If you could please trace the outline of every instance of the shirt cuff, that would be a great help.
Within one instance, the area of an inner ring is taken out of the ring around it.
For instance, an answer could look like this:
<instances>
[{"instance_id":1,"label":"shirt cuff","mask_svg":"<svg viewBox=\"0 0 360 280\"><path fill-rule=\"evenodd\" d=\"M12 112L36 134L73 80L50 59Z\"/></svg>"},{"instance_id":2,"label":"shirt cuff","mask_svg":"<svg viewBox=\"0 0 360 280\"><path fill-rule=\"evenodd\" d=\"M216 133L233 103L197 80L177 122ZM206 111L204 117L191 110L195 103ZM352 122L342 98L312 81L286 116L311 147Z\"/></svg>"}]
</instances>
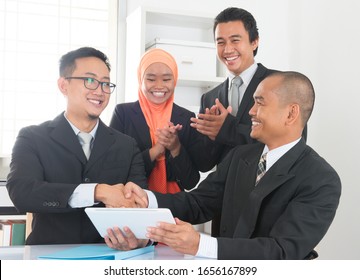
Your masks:
<instances>
[{"instance_id":1,"label":"shirt cuff","mask_svg":"<svg viewBox=\"0 0 360 280\"><path fill-rule=\"evenodd\" d=\"M80 208L85 207L92 206L95 204L94 199L94 193L97 183L93 183L89 184L82 184L78 185L71 196L68 202L69 205L73 208Z\"/></svg>"},{"instance_id":2,"label":"shirt cuff","mask_svg":"<svg viewBox=\"0 0 360 280\"><path fill-rule=\"evenodd\" d=\"M201 257L217 259L218 244L217 239L206 234L200 233L200 239L198 252L196 254L197 257Z\"/></svg>"},{"instance_id":3,"label":"shirt cuff","mask_svg":"<svg viewBox=\"0 0 360 280\"><path fill-rule=\"evenodd\" d=\"M147 193L148 199L148 208L158 208L158 205L156 197L153 192L152 192L148 190L143 190Z\"/></svg>"}]
</instances>

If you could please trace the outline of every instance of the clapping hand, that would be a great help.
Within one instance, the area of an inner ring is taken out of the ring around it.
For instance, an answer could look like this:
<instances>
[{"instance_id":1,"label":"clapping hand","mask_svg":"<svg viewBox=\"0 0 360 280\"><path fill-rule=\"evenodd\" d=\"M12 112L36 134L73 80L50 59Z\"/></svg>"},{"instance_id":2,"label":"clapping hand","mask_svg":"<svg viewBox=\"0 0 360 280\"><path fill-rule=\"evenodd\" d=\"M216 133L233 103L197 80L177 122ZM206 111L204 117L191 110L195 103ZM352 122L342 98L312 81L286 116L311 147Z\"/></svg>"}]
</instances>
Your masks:
<instances>
[{"instance_id":1,"label":"clapping hand","mask_svg":"<svg viewBox=\"0 0 360 280\"><path fill-rule=\"evenodd\" d=\"M198 114L198 118L191 118L192 123L190 125L198 131L204 135L208 136L212 140L214 141L220 130L228 114L232 112L232 108L230 105L227 109L222 105L218 99L216 99L214 104L210 109L206 107L205 113L201 114L202 113Z\"/></svg>"}]
</instances>

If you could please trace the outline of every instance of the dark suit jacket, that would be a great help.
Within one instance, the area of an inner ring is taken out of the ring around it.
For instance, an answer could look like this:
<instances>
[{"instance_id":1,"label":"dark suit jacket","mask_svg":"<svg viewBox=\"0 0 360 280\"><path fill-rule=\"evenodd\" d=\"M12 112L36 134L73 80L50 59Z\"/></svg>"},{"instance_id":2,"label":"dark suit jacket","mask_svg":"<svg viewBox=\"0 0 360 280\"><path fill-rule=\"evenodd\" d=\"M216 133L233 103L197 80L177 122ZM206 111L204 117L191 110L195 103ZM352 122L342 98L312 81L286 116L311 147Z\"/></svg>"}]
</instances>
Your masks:
<instances>
[{"instance_id":1,"label":"dark suit jacket","mask_svg":"<svg viewBox=\"0 0 360 280\"><path fill-rule=\"evenodd\" d=\"M212 219L215 212L222 208L220 235L218 239L218 259L304 259L321 240L331 224L338 206L341 189L340 179L334 169L302 140L280 158L265 174L256 187L254 187L258 160L263 150L263 144L241 145L232 150L218 166L217 170L209 175L196 189L188 193L180 193L173 195L164 195L156 193L159 207L170 208L174 216L194 224L201 223Z\"/></svg>"},{"instance_id":2,"label":"dark suit jacket","mask_svg":"<svg viewBox=\"0 0 360 280\"><path fill-rule=\"evenodd\" d=\"M246 90L242 99L236 116L228 114L214 142L209 139L204 140L207 149L212 157L211 163L212 167L220 162L227 154L231 149L238 145L255 143L257 141L250 137L251 125L251 119L249 112L254 104L253 94L256 90L259 83L272 73L276 72L277 70L268 69L259 63L257 69ZM227 78L224 82L212 90L204 94L201 99L201 105L200 112L204 112L205 108L209 108L215 104L215 99L218 98L225 108L229 106L228 99L228 93L229 81ZM214 218L212 222L212 236L219 236L219 226L221 213L219 212ZM306 141L307 133L307 127L304 128L303 136Z\"/></svg>"},{"instance_id":3,"label":"dark suit jacket","mask_svg":"<svg viewBox=\"0 0 360 280\"><path fill-rule=\"evenodd\" d=\"M62 113L52 121L49 121L37 126L32 126L24 128L20 131L13 149L12 159L7 184L9 194L16 208L22 212L33 212L32 232L27 240L27 244L44 244L89 243L104 242L82 208L71 208L68 204L69 199L76 187L82 183L102 183L111 184L124 183L131 181L146 188L146 179L142 157L135 140L106 126L100 120L89 161L87 161L76 135ZM104 206L100 204L96 206Z\"/></svg>"},{"instance_id":4,"label":"dark suit jacket","mask_svg":"<svg viewBox=\"0 0 360 280\"><path fill-rule=\"evenodd\" d=\"M217 145L215 147L210 139L207 140L207 145L212 151L214 165L219 163L232 148L238 145L253 143L256 141L250 137L251 125L251 119L249 112L254 104L253 95L259 83L267 76L276 71L269 69L258 63L258 67L252 79L245 92L240 104L236 117L230 114L226 117L225 121L216 138L215 141ZM215 100L217 97L226 109L229 105L228 100L228 92L229 82L227 78L224 82L208 92L202 95L201 100L200 113L204 113L206 108L210 108L215 104Z\"/></svg>"},{"instance_id":5,"label":"dark suit jacket","mask_svg":"<svg viewBox=\"0 0 360 280\"><path fill-rule=\"evenodd\" d=\"M174 103L171 118L171 123L183 125L182 130L178 132L178 136L181 143L181 149L180 153L177 157L173 158L168 150L166 153L166 162L167 180L177 182L181 189L191 189L196 186L200 178L199 170L208 169L209 161L207 157L209 156L203 145L205 137L190 126L190 118L195 116L195 114L175 104ZM140 106L139 101L130 103L118 104L115 109L109 126L119 131L132 137L136 140L142 153L145 165L147 178L156 164L150 160L149 150L152 146L150 132L143 113Z\"/></svg>"}]
</instances>

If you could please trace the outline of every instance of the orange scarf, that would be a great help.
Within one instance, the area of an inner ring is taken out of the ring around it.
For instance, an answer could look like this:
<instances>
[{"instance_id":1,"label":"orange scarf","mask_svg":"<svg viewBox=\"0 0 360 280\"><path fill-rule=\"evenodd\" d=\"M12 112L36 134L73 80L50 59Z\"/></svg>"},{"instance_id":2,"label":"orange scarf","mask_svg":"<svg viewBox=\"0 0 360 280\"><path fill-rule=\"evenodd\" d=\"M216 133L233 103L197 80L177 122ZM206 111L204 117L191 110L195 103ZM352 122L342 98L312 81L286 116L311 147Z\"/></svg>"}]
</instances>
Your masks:
<instances>
[{"instance_id":1,"label":"orange scarf","mask_svg":"<svg viewBox=\"0 0 360 280\"><path fill-rule=\"evenodd\" d=\"M149 129L152 142L152 146L156 144L157 138L155 134L157 128L162 128L168 125L170 120L173 106L174 94L165 102L161 104L155 104L150 102L141 90L145 70L152 64L158 62L164 63L166 65L171 69L174 77L175 85L176 85L178 74L177 65L175 59L170 54L163 50L154 48L147 51L142 57L138 69L138 80L139 86L138 93L140 106L146 120ZM155 167L153 169L148 179L149 189L162 193L175 193L181 190L176 182L169 182L167 181L165 157L162 156L156 159Z\"/></svg>"}]
</instances>

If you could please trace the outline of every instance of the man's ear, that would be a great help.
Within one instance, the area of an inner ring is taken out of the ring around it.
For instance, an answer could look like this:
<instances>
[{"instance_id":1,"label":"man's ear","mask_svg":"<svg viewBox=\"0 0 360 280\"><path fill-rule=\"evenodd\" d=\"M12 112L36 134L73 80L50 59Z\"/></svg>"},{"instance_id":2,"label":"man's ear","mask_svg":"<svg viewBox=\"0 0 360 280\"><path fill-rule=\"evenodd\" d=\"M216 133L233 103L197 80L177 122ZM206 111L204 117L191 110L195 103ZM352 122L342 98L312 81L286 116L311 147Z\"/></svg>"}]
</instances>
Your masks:
<instances>
[{"instance_id":1,"label":"man's ear","mask_svg":"<svg viewBox=\"0 0 360 280\"><path fill-rule=\"evenodd\" d=\"M259 42L259 38L255 39L255 40L251 42L252 48L253 46L253 51L258 48Z\"/></svg>"},{"instance_id":2,"label":"man's ear","mask_svg":"<svg viewBox=\"0 0 360 280\"><path fill-rule=\"evenodd\" d=\"M298 104L291 104L287 106L289 106L288 115L286 122L287 125L291 125L300 120L300 108Z\"/></svg>"},{"instance_id":3,"label":"man's ear","mask_svg":"<svg viewBox=\"0 0 360 280\"><path fill-rule=\"evenodd\" d=\"M60 77L58 80L58 87L59 89L63 94L64 95L66 96L67 94L68 81L63 77Z\"/></svg>"}]
</instances>

